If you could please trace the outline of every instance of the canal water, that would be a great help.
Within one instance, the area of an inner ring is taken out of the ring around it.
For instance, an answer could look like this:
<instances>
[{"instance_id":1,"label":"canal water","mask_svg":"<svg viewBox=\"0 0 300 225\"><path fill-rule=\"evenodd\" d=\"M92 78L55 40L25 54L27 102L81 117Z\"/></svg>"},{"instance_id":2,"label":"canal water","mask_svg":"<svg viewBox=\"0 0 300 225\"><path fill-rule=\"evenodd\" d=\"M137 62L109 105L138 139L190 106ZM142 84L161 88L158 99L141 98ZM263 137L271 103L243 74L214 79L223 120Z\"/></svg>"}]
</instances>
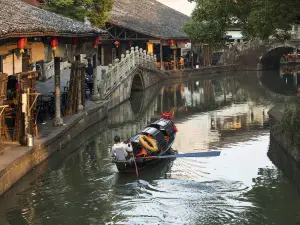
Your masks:
<instances>
[{"instance_id":1,"label":"canal water","mask_svg":"<svg viewBox=\"0 0 300 225\"><path fill-rule=\"evenodd\" d=\"M284 97L277 94L263 85L262 78L263 74L249 73L225 74L211 81L198 78L190 80L175 80L152 87L143 93L133 93L130 100L111 110L107 119L100 124L105 127L105 132L98 132L99 125L88 130L78 138L26 176L0 199L0 225L96 225L109 224L190 225L221 225L225 224L248 225L272 224L285 225L293 225L300 221L300 198L298 190L299 172L297 166L291 167L291 161L286 160L282 150L270 139L268 117L267 111L277 102L283 101ZM161 113L170 110L175 112L175 121L179 130L173 147L181 153L221 150L221 156L210 158L179 158L175 160L166 160L140 173L140 184L134 174L128 175L119 174L114 164L110 163L109 152L114 135L118 134L124 139L133 135L151 121L158 119ZM287 170L284 175L281 170Z\"/></svg>"}]
</instances>

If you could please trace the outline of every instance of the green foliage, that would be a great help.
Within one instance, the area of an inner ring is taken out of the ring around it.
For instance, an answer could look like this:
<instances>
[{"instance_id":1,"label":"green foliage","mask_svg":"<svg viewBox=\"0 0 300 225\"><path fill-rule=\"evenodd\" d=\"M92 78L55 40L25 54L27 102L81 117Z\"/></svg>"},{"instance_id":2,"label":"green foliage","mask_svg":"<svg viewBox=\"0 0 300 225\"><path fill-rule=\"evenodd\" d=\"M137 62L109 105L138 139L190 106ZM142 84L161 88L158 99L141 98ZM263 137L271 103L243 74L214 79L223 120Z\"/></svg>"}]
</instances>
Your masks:
<instances>
[{"instance_id":1,"label":"green foliage","mask_svg":"<svg viewBox=\"0 0 300 225\"><path fill-rule=\"evenodd\" d=\"M205 22L207 21L200 22L196 22L192 21L184 25L186 26L184 28L184 29L187 34L189 34L190 39L194 41L205 43L209 44L216 47L221 44L222 44L222 40L219 38L223 36L225 32L221 25L220 25L216 22Z\"/></svg>"},{"instance_id":2,"label":"green foliage","mask_svg":"<svg viewBox=\"0 0 300 225\"><path fill-rule=\"evenodd\" d=\"M285 107L282 118L281 122L283 130L288 134L294 134L299 135L300 133L300 108L299 104L294 104L296 105L290 105Z\"/></svg>"},{"instance_id":3,"label":"green foliage","mask_svg":"<svg viewBox=\"0 0 300 225\"><path fill-rule=\"evenodd\" d=\"M211 38L213 39L213 42L221 42L221 39L229 28L236 27L241 28L243 34L246 38L251 39L257 38L263 40L268 40L271 36L280 40L285 40L290 38L290 34L288 32L293 24L300 24L300 13L299 8L300 4L300 0L218 0L189 0L196 2L196 6L192 14L192 21L185 25L185 30L192 40L197 40L201 39L205 42ZM207 21L210 23L213 34L199 34L200 30L206 31L202 28L197 28Z\"/></svg>"},{"instance_id":4,"label":"green foliage","mask_svg":"<svg viewBox=\"0 0 300 225\"><path fill-rule=\"evenodd\" d=\"M104 27L105 23L109 17L109 13L112 9L114 0L48 0L43 7L45 9L65 16L74 19L81 21L84 21L84 18L87 17L93 26L101 28Z\"/></svg>"}]
</instances>

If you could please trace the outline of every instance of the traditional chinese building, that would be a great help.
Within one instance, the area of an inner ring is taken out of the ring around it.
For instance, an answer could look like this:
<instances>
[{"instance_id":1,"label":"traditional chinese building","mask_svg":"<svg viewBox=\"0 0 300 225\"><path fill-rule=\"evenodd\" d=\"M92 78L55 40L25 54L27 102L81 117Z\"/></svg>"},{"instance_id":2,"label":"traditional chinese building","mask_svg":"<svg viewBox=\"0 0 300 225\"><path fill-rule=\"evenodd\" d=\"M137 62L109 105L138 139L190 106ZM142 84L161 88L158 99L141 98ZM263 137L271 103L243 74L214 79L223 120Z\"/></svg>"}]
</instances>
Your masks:
<instances>
[{"instance_id":1,"label":"traditional chinese building","mask_svg":"<svg viewBox=\"0 0 300 225\"><path fill-rule=\"evenodd\" d=\"M187 35L183 30L183 25L189 21L189 17L155 0L115 0L114 6L110 14L109 20L105 28L109 34L108 39L102 42L101 49L102 65L106 65L112 62L116 58L120 58L120 55L125 53L125 50L132 46L138 46L142 48L147 48L149 52L152 52L157 55L159 67L176 67L176 62L181 54L181 49L184 48L188 41Z\"/></svg>"},{"instance_id":2,"label":"traditional chinese building","mask_svg":"<svg viewBox=\"0 0 300 225\"><path fill-rule=\"evenodd\" d=\"M0 21L1 25L0 34L0 141L3 136L9 136L3 118L13 119L14 123L13 139L18 140L26 135L32 135L36 126L36 112L35 107L38 94L35 89L35 82L38 77L37 71L32 71L31 65L38 62L45 61L54 61L54 66L49 69L54 69L55 79L55 85L53 88L55 103L55 116L54 125L59 126L63 125L61 110L60 75L60 68L61 62L68 61L77 66L81 53L93 58L93 66L96 70L98 63L98 45L101 38L106 32L100 29L95 29L82 23L41 9L32 5L38 1L27 0L31 5L19 0L0 0ZM95 99L98 98L97 87L93 93Z\"/></svg>"}]
</instances>

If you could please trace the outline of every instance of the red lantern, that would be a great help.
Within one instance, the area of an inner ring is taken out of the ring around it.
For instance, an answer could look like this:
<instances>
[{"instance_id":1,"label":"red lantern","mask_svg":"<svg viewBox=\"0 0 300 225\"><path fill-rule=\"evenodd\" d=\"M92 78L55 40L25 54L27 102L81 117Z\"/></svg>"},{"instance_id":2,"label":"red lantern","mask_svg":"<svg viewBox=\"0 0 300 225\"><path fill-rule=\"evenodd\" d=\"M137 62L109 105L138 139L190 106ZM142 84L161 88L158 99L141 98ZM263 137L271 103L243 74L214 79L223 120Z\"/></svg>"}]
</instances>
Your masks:
<instances>
[{"instance_id":1,"label":"red lantern","mask_svg":"<svg viewBox=\"0 0 300 225\"><path fill-rule=\"evenodd\" d=\"M20 38L18 41L18 48L20 49L20 53L24 53L24 49L26 48L27 42L27 38Z\"/></svg>"},{"instance_id":2,"label":"red lantern","mask_svg":"<svg viewBox=\"0 0 300 225\"><path fill-rule=\"evenodd\" d=\"M131 40L129 43L130 48L133 44L133 42Z\"/></svg>"},{"instance_id":3,"label":"red lantern","mask_svg":"<svg viewBox=\"0 0 300 225\"><path fill-rule=\"evenodd\" d=\"M51 38L51 43L52 49L53 51L57 50L58 44L58 39L56 37L52 37L54 38Z\"/></svg>"},{"instance_id":4,"label":"red lantern","mask_svg":"<svg viewBox=\"0 0 300 225\"><path fill-rule=\"evenodd\" d=\"M174 45L174 40L171 40L169 41L170 45Z\"/></svg>"},{"instance_id":5,"label":"red lantern","mask_svg":"<svg viewBox=\"0 0 300 225\"><path fill-rule=\"evenodd\" d=\"M116 47L117 49L120 43L119 41L115 41L114 44Z\"/></svg>"},{"instance_id":6,"label":"red lantern","mask_svg":"<svg viewBox=\"0 0 300 225\"><path fill-rule=\"evenodd\" d=\"M77 38L72 38L72 44L73 46L77 46L79 41L79 39Z\"/></svg>"},{"instance_id":7,"label":"red lantern","mask_svg":"<svg viewBox=\"0 0 300 225\"><path fill-rule=\"evenodd\" d=\"M99 42L100 41L99 36L97 36L94 41L94 48L98 48Z\"/></svg>"},{"instance_id":8,"label":"red lantern","mask_svg":"<svg viewBox=\"0 0 300 225\"><path fill-rule=\"evenodd\" d=\"M184 40L184 44L187 44L189 42L186 40Z\"/></svg>"}]
</instances>

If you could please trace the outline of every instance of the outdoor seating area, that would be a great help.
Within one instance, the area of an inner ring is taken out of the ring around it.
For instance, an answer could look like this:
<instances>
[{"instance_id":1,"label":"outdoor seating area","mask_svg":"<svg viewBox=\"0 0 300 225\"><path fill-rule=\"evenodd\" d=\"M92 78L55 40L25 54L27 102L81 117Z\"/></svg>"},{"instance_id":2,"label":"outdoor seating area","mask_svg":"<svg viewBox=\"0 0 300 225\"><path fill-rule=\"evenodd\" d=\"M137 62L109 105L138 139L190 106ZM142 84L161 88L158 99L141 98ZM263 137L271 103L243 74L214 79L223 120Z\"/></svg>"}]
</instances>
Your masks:
<instances>
[{"instance_id":1,"label":"outdoor seating area","mask_svg":"<svg viewBox=\"0 0 300 225\"><path fill-rule=\"evenodd\" d=\"M163 61L163 68L166 70L174 70L174 62L173 60L171 61ZM177 59L176 64L176 69L184 69L186 67L185 64L184 58L181 57ZM161 62L157 62L157 68L161 68Z\"/></svg>"},{"instance_id":2,"label":"outdoor seating area","mask_svg":"<svg viewBox=\"0 0 300 225\"><path fill-rule=\"evenodd\" d=\"M17 132L16 120L17 116L18 110L17 111L18 100L15 95L15 98L8 97L0 107L0 116L2 123L0 124L1 138L2 142L18 141L16 136ZM49 95L38 95L35 105L35 109L33 113L32 119L32 123L33 135L38 138L39 134L39 128L41 124L45 124L49 122L55 118L55 92L49 92ZM63 118L69 114L67 114L68 100L69 82L68 81L61 91L61 114ZM89 88L87 88L87 83L85 82L86 89L85 90L85 95L86 99L90 98L91 93ZM8 91L11 93L11 90Z\"/></svg>"}]
</instances>

